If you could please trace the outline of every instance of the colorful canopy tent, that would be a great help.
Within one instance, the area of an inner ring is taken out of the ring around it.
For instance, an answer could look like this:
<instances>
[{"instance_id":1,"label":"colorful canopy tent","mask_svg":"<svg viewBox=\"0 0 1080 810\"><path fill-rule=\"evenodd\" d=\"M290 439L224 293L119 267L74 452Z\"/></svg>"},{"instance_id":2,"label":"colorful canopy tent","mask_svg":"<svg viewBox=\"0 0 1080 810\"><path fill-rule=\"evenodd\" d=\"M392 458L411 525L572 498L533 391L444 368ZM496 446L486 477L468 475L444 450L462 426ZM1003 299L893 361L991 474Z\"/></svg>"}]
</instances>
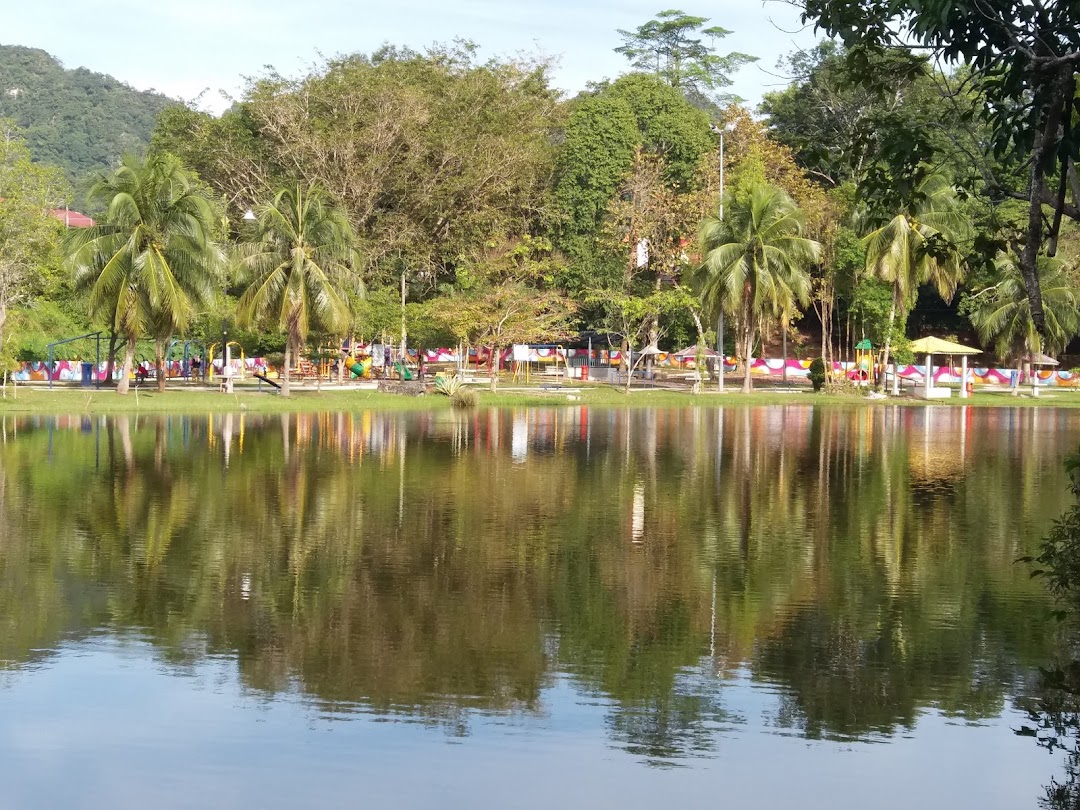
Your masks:
<instances>
[{"instance_id":1,"label":"colorful canopy tent","mask_svg":"<svg viewBox=\"0 0 1080 810\"><path fill-rule=\"evenodd\" d=\"M932 359L933 355L958 356L962 357L960 397L967 398L967 389L968 377L967 356L980 354L981 350L932 336L913 341L910 346L913 353L926 355L926 369L924 377L924 385L916 388L916 395L926 399L937 398L947 398L951 396L951 390L946 388L935 388L933 384L933 370Z\"/></svg>"}]
</instances>

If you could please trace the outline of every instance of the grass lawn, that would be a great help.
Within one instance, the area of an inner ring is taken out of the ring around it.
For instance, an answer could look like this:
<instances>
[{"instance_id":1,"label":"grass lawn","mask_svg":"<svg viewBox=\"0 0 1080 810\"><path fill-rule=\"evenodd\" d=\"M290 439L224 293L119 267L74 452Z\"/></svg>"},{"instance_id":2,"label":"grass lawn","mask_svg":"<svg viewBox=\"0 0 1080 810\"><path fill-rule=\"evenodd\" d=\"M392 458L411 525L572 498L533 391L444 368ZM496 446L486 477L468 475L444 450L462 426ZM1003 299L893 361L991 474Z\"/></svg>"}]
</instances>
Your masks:
<instances>
[{"instance_id":1,"label":"grass lawn","mask_svg":"<svg viewBox=\"0 0 1080 810\"><path fill-rule=\"evenodd\" d=\"M0 399L0 413L110 413L143 412L199 413L239 411L268 412L352 411L365 410L408 411L450 408L449 399L436 394L414 397L364 390L337 390L329 386L322 391L299 389L289 399L237 385L237 393L228 395L208 390L188 389L178 385L163 394L148 389L122 397L109 390L32 386L20 386L14 397L9 386L6 399ZM916 407L957 407L965 404L977 407L1080 407L1080 391L1057 389L1042 392L1039 398L1010 396L1007 392L982 392L967 400L953 398L929 402L907 398L880 400L851 395L812 394L807 388L784 393L766 387L744 396L732 385L723 395L713 392L696 395L680 391L634 388L628 395L620 389L604 386L581 387L568 385L562 389L519 388L506 385L495 395L477 385L480 407L528 407L565 405L611 407L655 407L793 405L848 407L873 407L889 404Z\"/></svg>"}]
</instances>

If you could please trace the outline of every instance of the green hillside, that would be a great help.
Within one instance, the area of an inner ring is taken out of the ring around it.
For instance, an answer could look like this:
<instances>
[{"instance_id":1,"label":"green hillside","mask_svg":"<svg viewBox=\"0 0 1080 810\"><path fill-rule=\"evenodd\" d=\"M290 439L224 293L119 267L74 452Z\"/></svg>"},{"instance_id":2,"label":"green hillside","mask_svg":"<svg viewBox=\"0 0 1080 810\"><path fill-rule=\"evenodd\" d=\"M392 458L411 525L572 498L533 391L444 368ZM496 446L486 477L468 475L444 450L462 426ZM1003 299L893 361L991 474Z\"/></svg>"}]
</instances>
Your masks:
<instances>
[{"instance_id":1,"label":"green hillside","mask_svg":"<svg viewBox=\"0 0 1080 810\"><path fill-rule=\"evenodd\" d=\"M161 94L139 91L110 76L81 68L67 69L45 51L14 45L0 45L0 117L14 118L25 132L28 144L36 161L62 167L74 181L92 172L114 166L123 153L141 150L148 141L159 112L173 101Z\"/></svg>"}]
</instances>

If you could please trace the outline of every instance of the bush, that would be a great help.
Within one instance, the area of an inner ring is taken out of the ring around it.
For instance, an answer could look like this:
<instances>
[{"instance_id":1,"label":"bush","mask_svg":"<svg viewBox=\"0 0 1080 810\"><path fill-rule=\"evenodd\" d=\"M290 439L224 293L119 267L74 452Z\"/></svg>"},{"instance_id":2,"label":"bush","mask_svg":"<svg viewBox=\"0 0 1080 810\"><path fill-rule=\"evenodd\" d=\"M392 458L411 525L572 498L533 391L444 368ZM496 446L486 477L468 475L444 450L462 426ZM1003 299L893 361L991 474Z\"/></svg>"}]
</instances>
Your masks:
<instances>
[{"instance_id":1,"label":"bush","mask_svg":"<svg viewBox=\"0 0 1080 810\"><path fill-rule=\"evenodd\" d=\"M820 392L824 386L826 379L825 367L822 357L817 357L811 363L809 369L809 378L815 392Z\"/></svg>"},{"instance_id":2,"label":"bush","mask_svg":"<svg viewBox=\"0 0 1080 810\"><path fill-rule=\"evenodd\" d=\"M283 351L266 354L265 359L269 368L281 372L283 369L285 359Z\"/></svg>"},{"instance_id":3,"label":"bush","mask_svg":"<svg viewBox=\"0 0 1080 810\"><path fill-rule=\"evenodd\" d=\"M459 386L457 390L451 395L451 402L454 408L459 409L469 409L477 406L477 395L475 390L465 387Z\"/></svg>"}]
</instances>

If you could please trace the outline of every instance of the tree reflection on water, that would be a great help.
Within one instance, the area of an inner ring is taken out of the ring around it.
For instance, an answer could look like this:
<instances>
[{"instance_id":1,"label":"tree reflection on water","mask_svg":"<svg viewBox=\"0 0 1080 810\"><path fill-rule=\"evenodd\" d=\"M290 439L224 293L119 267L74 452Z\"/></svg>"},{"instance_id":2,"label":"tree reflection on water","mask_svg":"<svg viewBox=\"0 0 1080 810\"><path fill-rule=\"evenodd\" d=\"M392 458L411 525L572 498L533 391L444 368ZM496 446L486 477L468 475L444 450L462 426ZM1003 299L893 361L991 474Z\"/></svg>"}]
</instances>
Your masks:
<instances>
[{"instance_id":1,"label":"tree reflection on water","mask_svg":"<svg viewBox=\"0 0 1080 810\"><path fill-rule=\"evenodd\" d=\"M329 717L361 712L416 720L466 735L477 712L541 718L545 691L562 678L604 704L612 743L658 765L712 751L723 732L748 720L727 686L745 678L777 695L768 725L811 738L882 738L910 729L928 708L969 720L993 717L1026 694L1054 642L1044 618L1049 599L1015 564L1066 501L1059 455L1079 437L1051 412L955 409L817 409L791 407L669 411L564 409L399 415L364 412L311 415L5 419L0 463L0 665L15 668L46 658L64 641L97 632L139 634L179 670L211 655L233 659L244 687L263 694L298 693Z\"/></svg>"}]
</instances>

